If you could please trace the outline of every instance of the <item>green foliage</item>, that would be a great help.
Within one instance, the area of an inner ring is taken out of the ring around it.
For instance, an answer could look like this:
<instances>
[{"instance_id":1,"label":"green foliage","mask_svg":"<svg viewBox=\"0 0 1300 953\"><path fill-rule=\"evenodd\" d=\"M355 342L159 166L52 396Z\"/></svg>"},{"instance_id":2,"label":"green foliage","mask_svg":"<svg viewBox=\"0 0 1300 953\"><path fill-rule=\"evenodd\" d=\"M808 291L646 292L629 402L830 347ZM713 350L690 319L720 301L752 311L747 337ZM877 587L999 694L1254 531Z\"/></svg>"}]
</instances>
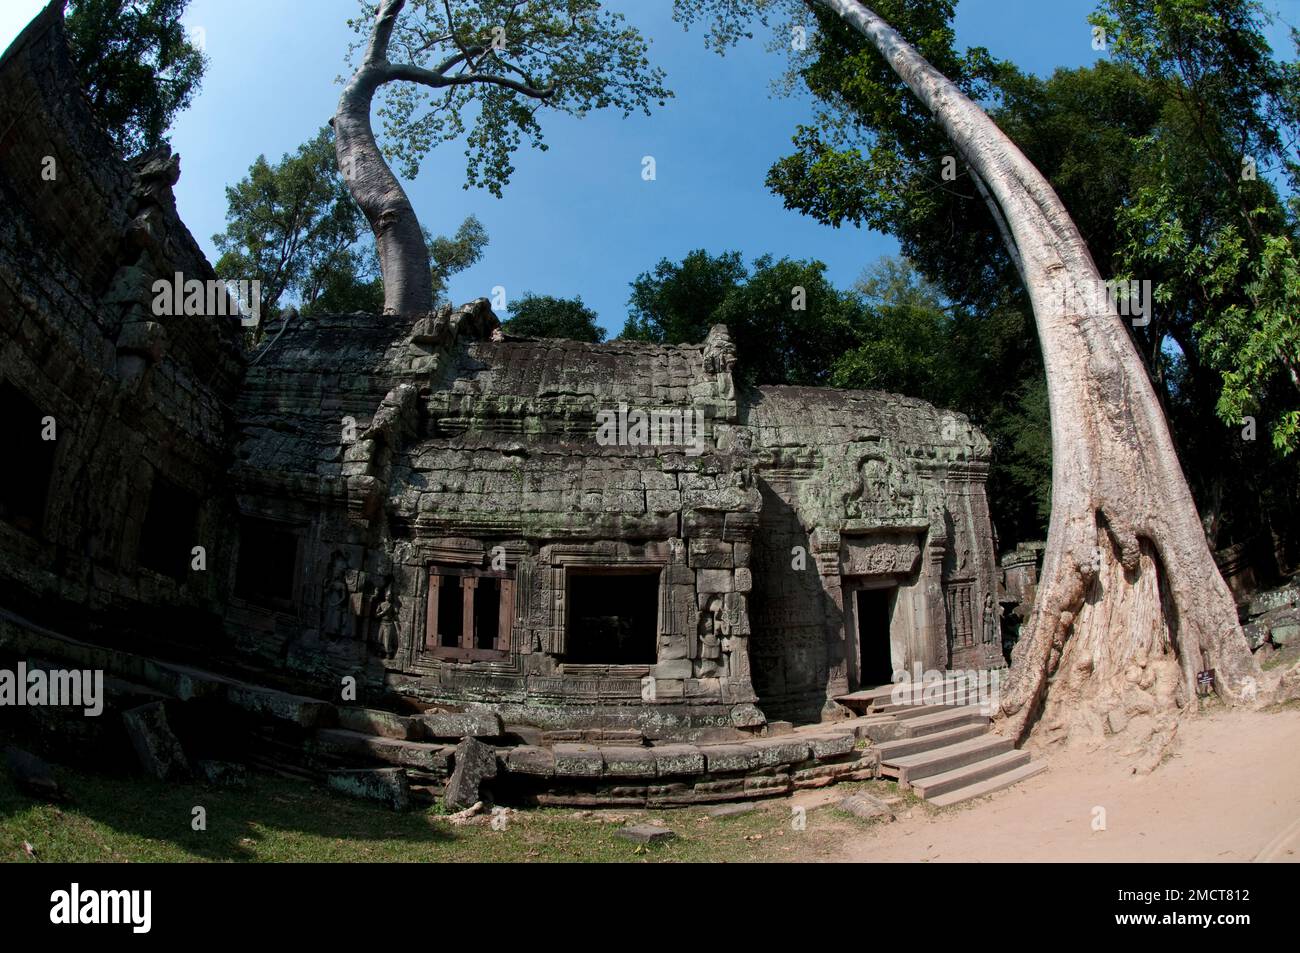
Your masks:
<instances>
[{"instance_id":1,"label":"green foliage","mask_svg":"<svg viewBox=\"0 0 1300 953\"><path fill-rule=\"evenodd\" d=\"M853 295L835 290L825 278L825 264L762 256L753 262L752 273L736 251L713 256L699 249L688 254L680 264L664 260L632 282L630 314L622 334L623 339L671 343L697 343L704 340L713 324L727 324L737 349L737 365L743 384L787 384L810 385L825 383L859 310Z\"/></svg>"},{"instance_id":2,"label":"green foliage","mask_svg":"<svg viewBox=\"0 0 1300 953\"><path fill-rule=\"evenodd\" d=\"M1264 38L1267 15L1255 0L1105 0L1091 21L1106 30L1110 56L1091 66L1036 78L980 49L955 50L951 1L882 0L869 4L985 109L1052 184L1075 219L1104 275L1153 282L1158 300L1150 325L1130 329L1171 424L1182 461L1215 546L1252 538L1292 535L1300 509L1295 456L1284 466L1241 440L1242 416L1257 416L1262 444L1292 454L1300 438L1300 359L1296 331L1298 171L1294 143L1300 139L1300 65L1278 60ZM815 119L794 131L792 154L774 163L767 182L792 207L833 226L865 225L897 236L903 252L955 307L947 346L964 349L993 385L988 399L961 387L943 402L972 414L995 441L991 485L1017 489L1043 515L1046 497L1029 452L1048 449L1042 424L1041 372L1028 301L981 195L964 166L949 180L940 173L954 147L868 41L816 3L808 51L790 54L791 73L815 95ZM762 23L803 15L794 0L676 0L682 19L712 21L710 44L722 49ZM934 329L928 325L878 334L840 362L836 379L873 385L900 376L903 355L925 347ZM919 350L909 384L928 396L940 370ZM1035 533L1036 516L997 518L1005 542ZM981 322L1021 326L1024 340L972 330ZM1252 159L1258 175L1242 175Z\"/></svg>"},{"instance_id":3,"label":"green foliage","mask_svg":"<svg viewBox=\"0 0 1300 953\"><path fill-rule=\"evenodd\" d=\"M715 257L701 249L688 254L679 265L663 258L650 272L644 273L633 281L629 305L630 313L621 336L625 339L664 343L697 343L704 340L715 321L713 316L729 295L747 279L748 272L739 253L727 252Z\"/></svg>"},{"instance_id":4,"label":"green foliage","mask_svg":"<svg viewBox=\"0 0 1300 953\"><path fill-rule=\"evenodd\" d=\"M198 90L206 65L206 57L188 38L180 20L189 0L70 0L66 23L72 62L85 81L91 105L121 152L129 156L158 147L177 113L186 108Z\"/></svg>"},{"instance_id":5,"label":"green foliage","mask_svg":"<svg viewBox=\"0 0 1300 953\"><path fill-rule=\"evenodd\" d=\"M383 284L373 238L337 167L331 130L324 126L314 138L273 165L260 155L243 180L227 189L227 229L212 238L221 254L215 266L219 275L232 280L256 278L262 282L262 317L275 317L285 295L297 302L304 314L376 313L383 310ZM445 303L449 278L479 261L489 240L485 229L476 217L468 216L453 237L424 235L429 248L434 290L438 303Z\"/></svg>"},{"instance_id":6,"label":"green foliage","mask_svg":"<svg viewBox=\"0 0 1300 953\"><path fill-rule=\"evenodd\" d=\"M558 338L595 343L603 342L606 330L599 326L597 314L582 302L581 297L567 299L544 295L536 295L530 292L512 301L509 306L510 319L503 324L503 330L511 334L525 337Z\"/></svg>"},{"instance_id":7,"label":"green foliage","mask_svg":"<svg viewBox=\"0 0 1300 953\"><path fill-rule=\"evenodd\" d=\"M468 269L480 260L489 242L487 231L476 216L470 215L462 223L453 237L431 237L427 230L423 230L430 257L435 298L438 303L447 303L448 280L453 275Z\"/></svg>"},{"instance_id":8,"label":"green foliage","mask_svg":"<svg viewBox=\"0 0 1300 953\"><path fill-rule=\"evenodd\" d=\"M380 110L389 158L399 162L404 175L413 179L427 151L439 144L466 137L467 186L483 187L499 197L514 170L511 158L522 142L545 149L538 111L545 108L577 116L603 108L647 112L673 95L663 84L664 72L649 65L647 41L619 14L607 11L598 0L410 0L395 21L388 60L404 64L398 82L385 86ZM361 0L362 14L348 23L360 36L368 37L374 25L374 2ZM364 40L354 45L354 51L365 48Z\"/></svg>"},{"instance_id":9,"label":"green foliage","mask_svg":"<svg viewBox=\"0 0 1300 953\"><path fill-rule=\"evenodd\" d=\"M310 305L329 287L339 295L341 275L359 276L361 281L373 280L374 274L366 274L367 258L357 246L367 223L351 197L335 162L331 131L325 127L311 140L273 166L261 155L254 161L246 178L226 189L228 205L226 231L212 237L221 255L215 267L220 276L230 279L259 279L262 283L262 316L273 317L284 294L294 294L303 305Z\"/></svg>"}]
</instances>

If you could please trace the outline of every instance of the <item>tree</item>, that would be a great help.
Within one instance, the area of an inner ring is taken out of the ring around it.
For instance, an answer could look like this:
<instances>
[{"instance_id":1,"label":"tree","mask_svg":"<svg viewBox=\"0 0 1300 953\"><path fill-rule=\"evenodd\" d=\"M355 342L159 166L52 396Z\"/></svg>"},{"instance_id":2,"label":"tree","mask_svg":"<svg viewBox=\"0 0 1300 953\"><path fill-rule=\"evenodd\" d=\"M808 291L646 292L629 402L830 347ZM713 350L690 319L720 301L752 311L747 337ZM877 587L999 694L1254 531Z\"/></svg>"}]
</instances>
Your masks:
<instances>
[{"instance_id":1,"label":"tree","mask_svg":"<svg viewBox=\"0 0 1300 953\"><path fill-rule=\"evenodd\" d=\"M1049 735L1100 739L1107 730L1127 729L1155 760L1175 736L1177 708L1194 703L1197 672L1215 669L1217 692L1232 702L1250 701L1257 693L1261 674L1242 633L1231 596L1212 559L1164 417L1142 362L1078 228L1047 181L972 98L933 66L885 20L856 0L811 0L826 22L839 22L860 33L932 115L981 188L1032 301L1044 361L1051 420L1053 469L1052 510L1042 576L1031 616L1017 648L1001 707L1002 723L1020 738L1039 722ZM697 0L705 9L734 15L739 0ZM1124 723L1136 705L1145 715Z\"/></svg>"},{"instance_id":2,"label":"tree","mask_svg":"<svg viewBox=\"0 0 1300 953\"><path fill-rule=\"evenodd\" d=\"M189 0L71 0L66 25L72 61L84 80L93 109L122 153L132 155L152 149L161 143L176 114L188 105L198 90L206 65L206 57L187 35L179 20Z\"/></svg>"},{"instance_id":3,"label":"tree","mask_svg":"<svg viewBox=\"0 0 1300 953\"><path fill-rule=\"evenodd\" d=\"M411 0L382 0L378 5L362 0L365 15L349 22L364 41L358 66L342 92L333 122L339 168L375 234L385 285L385 310L401 314L428 311L433 304L428 253L412 204L378 148L371 123L371 107L377 92L389 88L382 110L390 156L402 162L405 175L413 177L429 148L465 134L466 118L473 111L475 121L467 136L467 185L483 186L498 196L512 174L511 157L525 137L535 147L545 148L537 113L542 107L578 116L599 108L649 111L650 103L668 98L662 71L649 65L646 43L621 15L602 10L598 0Z\"/></svg>"},{"instance_id":4,"label":"tree","mask_svg":"<svg viewBox=\"0 0 1300 953\"><path fill-rule=\"evenodd\" d=\"M747 269L738 252L726 252L716 257L696 249L679 264L664 260L632 282L631 312L622 334L625 339L672 343L697 343L703 341L714 324L727 324L736 346L739 380L743 385L773 384L818 385L829 381L831 368L861 311L855 296L833 288L825 277L825 264L815 261L798 261L761 256Z\"/></svg>"},{"instance_id":5,"label":"tree","mask_svg":"<svg viewBox=\"0 0 1300 953\"><path fill-rule=\"evenodd\" d=\"M832 367L831 382L834 386L878 390L909 395L963 412L988 435L994 449L989 474L989 506L1000 541L1041 539L1046 531L1051 486L1050 435L1042 366L1035 347L1026 342L1032 332L1018 307L973 307L953 303L907 259L885 258L866 270L853 289L862 299L861 315Z\"/></svg>"},{"instance_id":6,"label":"tree","mask_svg":"<svg viewBox=\"0 0 1300 953\"><path fill-rule=\"evenodd\" d=\"M212 238L221 255L215 266L218 274L229 279L258 279L261 283L261 315L274 317L283 294L293 294L302 305L310 305L334 282L336 292L340 275L356 275L364 270L365 254L357 245L364 231L364 221L335 166L331 130L322 127L317 136L273 165L260 155L250 167L248 176L226 190L228 205L226 230Z\"/></svg>"},{"instance_id":7,"label":"tree","mask_svg":"<svg viewBox=\"0 0 1300 953\"><path fill-rule=\"evenodd\" d=\"M1205 24L1197 18L1207 3L1134 0L1120 5L1128 26L1106 25L1111 56L1086 69L1059 69L1046 79L1026 74L980 50L954 51L950 3L900 4L887 1L886 17L917 38L923 55L981 104L1050 183L1072 215L1102 274L1149 283L1156 300L1143 321L1126 324L1156 390L1213 549L1245 542L1258 579L1291 565L1300 549L1300 459L1287 462L1268 452L1269 438L1285 454L1298 394L1285 363L1298 347L1285 292L1287 249L1295 247L1295 223L1276 187L1292 179L1272 129L1295 141L1289 103L1300 99L1300 73L1267 56L1255 3L1219 1ZM774 164L767 182L792 207L833 225L866 224L897 236L905 253L957 304L987 318L1014 308L1032 320L1030 304L977 178L961 165L949 142L870 44L841 19L824 13L796 72L823 106L795 136L796 152ZM1005 382L1002 420L1029 379L1010 363L988 380ZM1270 256L1240 241L1248 221L1280 251ZM1259 422L1259 443L1241 439L1246 415ZM1039 372L1035 345L1023 354L1026 372ZM1224 172L1225 149L1242 170L1234 179ZM1003 513L998 526L1013 537L1032 528L1009 526ZM1247 177L1242 152L1248 152L1258 169ZM991 483L1006 473L996 455Z\"/></svg>"},{"instance_id":8,"label":"tree","mask_svg":"<svg viewBox=\"0 0 1300 953\"><path fill-rule=\"evenodd\" d=\"M215 266L218 274L229 279L258 279L261 283L261 315L275 317L286 294L298 303L303 313L340 314L360 311L376 313L382 310L384 288L374 244L367 234L365 222L336 166L332 132L324 126L315 137L273 165L260 155L250 167L248 176L227 190L227 229L212 239L222 254ZM462 222L454 236L433 236L426 230L421 232L430 265L429 283L436 304L445 303L449 278L473 265L481 258L489 238L479 219L471 215Z\"/></svg>"},{"instance_id":9,"label":"tree","mask_svg":"<svg viewBox=\"0 0 1300 953\"><path fill-rule=\"evenodd\" d=\"M688 253L680 264L662 258L652 270L641 274L631 284L632 292L628 301L630 312L621 335L624 339L663 343L696 343L704 341L715 320L714 316L728 296L748 278L748 271L739 252L727 252L715 257L701 249Z\"/></svg>"},{"instance_id":10,"label":"tree","mask_svg":"<svg viewBox=\"0 0 1300 953\"><path fill-rule=\"evenodd\" d=\"M606 330L598 325L598 315L582 301L581 297L566 299L529 292L511 302L508 309L511 318L502 325L505 332L523 337L556 338L596 343L604 341Z\"/></svg>"}]
</instances>

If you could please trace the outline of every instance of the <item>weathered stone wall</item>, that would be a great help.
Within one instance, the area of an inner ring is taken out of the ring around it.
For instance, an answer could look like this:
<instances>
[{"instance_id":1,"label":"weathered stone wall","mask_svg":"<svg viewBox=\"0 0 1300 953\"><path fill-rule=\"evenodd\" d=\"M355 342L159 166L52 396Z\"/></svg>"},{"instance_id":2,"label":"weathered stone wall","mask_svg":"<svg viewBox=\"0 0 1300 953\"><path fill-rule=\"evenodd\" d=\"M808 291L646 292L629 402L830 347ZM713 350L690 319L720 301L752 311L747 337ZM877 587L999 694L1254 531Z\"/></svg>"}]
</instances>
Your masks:
<instances>
[{"instance_id":1,"label":"weathered stone wall","mask_svg":"<svg viewBox=\"0 0 1300 953\"><path fill-rule=\"evenodd\" d=\"M756 691L767 716L802 720L833 713L832 697L862 686L854 597L860 589L888 588L893 594L888 636L893 670L1001 666L1000 638L984 619L985 603L996 606L994 553L984 486L989 445L964 417L897 395L766 386L741 401L741 427L732 438L751 450L764 502L755 553L753 640Z\"/></svg>"},{"instance_id":2,"label":"weathered stone wall","mask_svg":"<svg viewBox=\"0 0 1300 953\"><path fill-rule=\"evenodd\" d=\"M116 155L106 134L97 126L67 57L61 15L55 3L36 19L0 60L0 383L26 409L4 408L19 446L54 419L53 462L42 512L22 528L0 519L0 602L6 609L74 628L100 624L117 630L165 627L167 635L195 635L222 605L221 567L229 522L223 479L227 461L229 410L242 373L238 320L153 316L151 282L180 273L203 280L215 276L176 212L171 187L179 173L178 161L164 154L128 165ZM140 547L151 498L165 492L194 503L194 526L175 533L189 542L179 560L187 570L174 575L140 566ZM206 547L209 571L188 572L191 545ZM29 458L5 460L6 467L35 467Z\"/></svg>"}]
</instances>

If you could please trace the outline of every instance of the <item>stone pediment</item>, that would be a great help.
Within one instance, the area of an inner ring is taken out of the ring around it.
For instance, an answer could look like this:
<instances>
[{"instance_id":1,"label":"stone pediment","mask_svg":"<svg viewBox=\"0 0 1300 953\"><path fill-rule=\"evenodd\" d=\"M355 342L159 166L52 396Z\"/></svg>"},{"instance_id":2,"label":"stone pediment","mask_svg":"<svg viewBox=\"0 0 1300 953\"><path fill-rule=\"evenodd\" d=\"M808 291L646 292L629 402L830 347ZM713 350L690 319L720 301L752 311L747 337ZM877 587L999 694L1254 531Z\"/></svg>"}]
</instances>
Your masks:
<instances>
[{"instance_id":1,"label":"stone pediment","mask_svg":"<svg viewBox=\"0 0 1300 953\"><path fill-rule=\"evenodd\" d=\"M857 536L846 535L841 538L840 550L841 574L845 576L872 575L908 575L915 571L919 564L921 552L921 537L919 532L905 530L874 533Z\"/></svg>"}]
</instances>

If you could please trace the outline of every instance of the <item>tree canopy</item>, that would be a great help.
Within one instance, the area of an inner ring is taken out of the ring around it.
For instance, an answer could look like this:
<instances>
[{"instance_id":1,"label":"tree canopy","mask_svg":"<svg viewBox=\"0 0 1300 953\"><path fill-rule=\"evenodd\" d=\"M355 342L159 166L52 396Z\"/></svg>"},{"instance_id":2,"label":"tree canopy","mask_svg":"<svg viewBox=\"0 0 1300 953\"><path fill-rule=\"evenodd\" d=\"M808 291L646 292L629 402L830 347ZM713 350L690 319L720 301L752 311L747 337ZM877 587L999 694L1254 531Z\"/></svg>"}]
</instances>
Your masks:
<instances>
[{"instance_id":1,"label":"tree canopy","mask_svg":"<svg viewBox=\"0 0 1300 953\"><path fill-rule=\"evenodd\" d=\"M163 140L177 113L186 107L197 92L206 67L206 59L201 49L187 34L179 19L190 0L70 0L66 26L72 61L84 79L91 104L121 152L131 156L157 147Z\"/></svg>"},{"instance_id":2,"label":"tree canopy","mask_svg":"<svg viewBox=\"0 0 1300 953\"><path fill-rule=\"evenodd\" d=\"M580 296L571 299L535 294L529 292L511 301L508 307L510 317L503 325L503 330L511 334L527 337L557 338L595 343L601 343L606 337L605 329L599 326L597 313L584 304Z\"/></svg>"}]
</instances>

